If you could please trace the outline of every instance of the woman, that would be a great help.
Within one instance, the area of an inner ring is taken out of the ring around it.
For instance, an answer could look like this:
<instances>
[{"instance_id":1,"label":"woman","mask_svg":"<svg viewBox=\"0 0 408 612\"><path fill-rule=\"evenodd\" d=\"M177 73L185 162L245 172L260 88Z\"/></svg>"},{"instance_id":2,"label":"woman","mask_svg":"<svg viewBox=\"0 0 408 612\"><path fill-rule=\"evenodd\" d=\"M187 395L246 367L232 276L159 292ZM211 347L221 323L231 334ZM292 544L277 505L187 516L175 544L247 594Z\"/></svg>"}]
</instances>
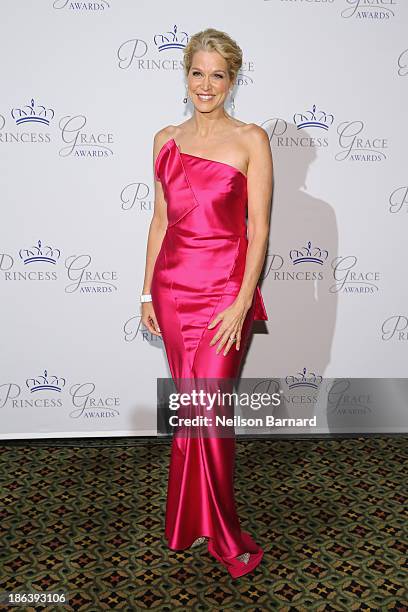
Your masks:
<instances>
[{"instance_id":1,"label":"woman","mask_svg":"<svg viewBox=\"0 0 408 612\"><path fill-rule=\"evenodd\" d=\"M234 87L242 61L242 50L226 33L210 28L192 36L184 51L184 68L187 80L185 104L189 96L194 107L192 118L177 126L167 126L154 136L155 207L148 238L145 275L142 298L142 321L151 333L162 336L172 376L180 388L180 379L234 379L238 371L254 319L268 320L258 283L267 248L272 187L272 156L266 131L254 124L247 124L230 116L224 108L225 100ZM263 552L248 533L241 531L234 500L233 479L235 448L235 435L214 436L200 429L198 435L180 434L173 436L167 496L165 535L170 549L179 550L208 541L208 551L225 566L234 578L252 571L260 562Z\"/></svg>"}]
</instances>

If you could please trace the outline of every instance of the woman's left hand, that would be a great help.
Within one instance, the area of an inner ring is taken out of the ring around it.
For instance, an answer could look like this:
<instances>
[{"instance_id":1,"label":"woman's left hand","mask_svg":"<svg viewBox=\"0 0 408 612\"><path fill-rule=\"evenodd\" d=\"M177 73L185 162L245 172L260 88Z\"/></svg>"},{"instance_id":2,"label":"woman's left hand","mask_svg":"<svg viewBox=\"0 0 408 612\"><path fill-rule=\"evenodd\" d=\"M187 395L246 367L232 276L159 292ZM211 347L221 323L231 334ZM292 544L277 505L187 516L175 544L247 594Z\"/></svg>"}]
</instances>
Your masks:
<instances>
[{"instance_id":1,"label":"woman's left hand","mask_svg":"<svg viewBox=\"0 0 408 612\"><path fill-rule=\"evenodd\" d=\"M244 305L242 301L238 301L236 300L228 307L216 315L207 328L211 329L221 321L222 323L210 342L210 346L214 345L219 339L220 341L216 350L217 355L225 346L223 354L225 356L235 342L231 338L236 338L236 350L239 350L241 341L241 332L245 317L251 305Z\"/></svg>"}]
</instances>

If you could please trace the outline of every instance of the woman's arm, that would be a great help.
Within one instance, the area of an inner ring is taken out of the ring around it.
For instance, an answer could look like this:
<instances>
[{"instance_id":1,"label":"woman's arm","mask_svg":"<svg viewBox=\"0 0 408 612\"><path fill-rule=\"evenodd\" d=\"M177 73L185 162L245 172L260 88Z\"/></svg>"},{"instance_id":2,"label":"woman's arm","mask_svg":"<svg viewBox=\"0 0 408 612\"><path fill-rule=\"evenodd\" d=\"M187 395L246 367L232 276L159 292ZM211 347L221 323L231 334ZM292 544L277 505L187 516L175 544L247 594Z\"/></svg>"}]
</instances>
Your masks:
<instances>
[{"instance_id":1,"label":"woman's arm","mask_svg":"<svg viewBox=\"0 0 408 612\"><path fill-rule=\"evenodd\" d=\"M167 228L167 215L166 204L162 187L161 182L155 179L154 181L155 191L153 215L150 224L148 235L146 254L145 274L143 286L143 293L150 293L151 281L155 262L161 247L162 242ZM160 142L164 140L160 130L154 137L153 152L153 175L155 176L154 171L157 155L161 147Z\"/></svg>"},{"instance_id":2,"label":"woman's arm","mask_svg":"<svg viewBox=\"0 0 408 612\"><path fill-rule=\"evenodd\" d=\"M162 244L167 227L167 207L161 183L158 179L153 182L155 187L154 208L153 215L149 227L146 252L145 271L143 287L142 293L150 293L153 272L155 263ZM142 321L152 334L158 335L162 334L158 333L159 327L154 312L152 302L146 302L141 305L142 311ZM162 129L154 136L153 153L153 175L157 156L165 139Z\"/></svg>"},{"instance_id":3,"label":"woman's arm","mask_svg":"<svg viewBox=\"0 0 408 612\"><path fill-rule=\"evenodd\" d=\"M249 159L247 178L248 200L248 245L245 270L240 290L236 300L249 309L251 305L253 296L264 263L268 245L273 179L273 163L269 139L267 134L263 128L253 124L251 131L248 135Z\"/></svg>"}]
</instances>

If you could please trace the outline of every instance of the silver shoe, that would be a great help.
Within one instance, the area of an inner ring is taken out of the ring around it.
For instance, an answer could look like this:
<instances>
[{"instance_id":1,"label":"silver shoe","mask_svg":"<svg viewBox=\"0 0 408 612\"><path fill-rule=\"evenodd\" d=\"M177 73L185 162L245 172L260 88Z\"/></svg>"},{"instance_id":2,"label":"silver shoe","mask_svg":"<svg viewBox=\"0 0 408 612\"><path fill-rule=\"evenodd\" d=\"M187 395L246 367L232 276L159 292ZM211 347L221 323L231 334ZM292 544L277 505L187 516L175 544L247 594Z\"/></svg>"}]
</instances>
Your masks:
<instances>
[{"instance_id":1,"label":"silver shoe","mask_svg":"<svg viewBox=\"0 0 408 612\"><path fill-rule=\"evenodd\" d=\"M248 552L246 552L237 557L236 558L246 564L248 564L250 557L250 553Z\"/></svg>"},{"instance_id":2,"label":"silver shoe","mask_svg":"<svg viewBox=\"0 0 408 612\"><path fill-rule=\"evenodd\" d=\"M201 544L205 542L206 541L206 537L203 536L196 539L191 546L191 548L192 548Z\"/></svg>"}]
</instances>

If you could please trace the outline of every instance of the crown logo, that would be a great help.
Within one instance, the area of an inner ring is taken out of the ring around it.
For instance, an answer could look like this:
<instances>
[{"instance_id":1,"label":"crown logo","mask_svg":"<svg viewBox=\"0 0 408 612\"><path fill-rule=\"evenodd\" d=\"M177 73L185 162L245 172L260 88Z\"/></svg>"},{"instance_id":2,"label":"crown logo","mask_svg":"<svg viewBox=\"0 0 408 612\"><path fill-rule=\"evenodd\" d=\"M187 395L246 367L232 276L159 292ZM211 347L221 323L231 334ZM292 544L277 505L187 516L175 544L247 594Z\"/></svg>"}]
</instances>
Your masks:
<instances>
[{"instance_id":1,"label":"crown logo","mask_svg":"<svg viewBox=\"0 0 408 612\"><path fill-rule=\"evenodd\" d=\"M322 381L322 376L316 374L311 372L307 378L306 373L306 367L302 371L293 376L287 376L285 379L287 386L288 384L289 389L303 387L318 389L318 387Z\"/></svg>"},{"instance_id":2,"label":"crown logo","mask_svg":"<svg viewBox=\"0 0 408 612\"><path fill-rule=\"evenodd\" d=\"M60 249L54 249L49 246L43 246L40 240L39 240L36 246L31 247L31 249L20 249L19 255L25 264L41 261L54 264L55 265L61 254Z\"/></svg>"},{"instance_id":3,"label":"crown logo","mask_svg":"<svg viewBox=\"0 0 408 612\"><path fill-rule=\"evenodd\" d=\"M25 106L21 108L12 108L11 114L17 125L28 122L41 123L48 125L50 121L54 116L54 110L50 108L48 109L41 105L37 107L34 106L34 99L31 99L31 104Z\"/></svg>"},{"instance_id":4,"label":"crown logo","mask_svg":"<svg viewBox=\"0 0 408 612\"><path fill-rule=\"evenodd\" d=\"M66 383L65 378L61 378L54 376L48 377L47 370L44 370L44 376L41 375L36 378L28 379L26 380L26 384L31 393L43 390L47 390L61 392Z\"/></svg>"},{"instance_id":5,"label":"crown logo","mask_svg":"<svg viewBox=\"0 0 408 612\"><path fill-rule=\"evenodd\" d=\"M323 110L316 112L316 105L313 105L312 110L307 111L304 113L295 113L293 117L293 121L297 126L297 130L309 127L314 127L326 130L328 130L330 125L332 125L335 117L331 114L326 114Z\"/></svg>"},{"instance_id":6,"label":"crown logo","mask_svg":"<svg viewBox=\"0 0 408 612\"><path fill-rule=\"evenodd\" d=\"M305 247L300 250L296 249L292 249L289 255L292 260L294 265L301 263L311 262L316 263L322 265L328 256L328 250L323 250L318 247L311 248L311 242L309 241Z\"/></svg>"},{"instance_id":7,"label":"crown logo","mask_svg":"<svg viewBox=\"0 0 408 612\"><path fill-rule=\"evenodd\" d=\"M177 33L177 27L178 26L174 25L173 31L164 32L163 34L156 34L154 37L154 44L158 47L159 51L175 48L179 49L183 49L186 45L189 39L187 33L183 31Z\"/></svg>"}]
</instances>

